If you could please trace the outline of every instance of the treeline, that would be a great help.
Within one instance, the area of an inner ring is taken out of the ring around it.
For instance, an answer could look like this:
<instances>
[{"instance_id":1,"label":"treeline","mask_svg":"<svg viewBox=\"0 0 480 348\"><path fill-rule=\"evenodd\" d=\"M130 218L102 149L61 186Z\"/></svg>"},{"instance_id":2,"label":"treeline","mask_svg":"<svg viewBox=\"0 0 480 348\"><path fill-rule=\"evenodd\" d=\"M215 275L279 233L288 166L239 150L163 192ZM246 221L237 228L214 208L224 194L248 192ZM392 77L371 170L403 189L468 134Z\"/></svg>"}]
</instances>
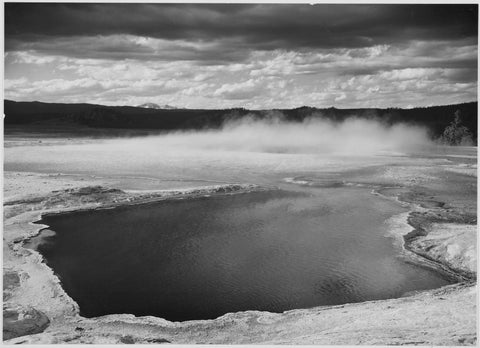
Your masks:
<instances>
[{"instance_id":1,"label":"treeline","mask_svg":"<svg viewBox=\"0 0 480 348\"><path fill-rule=\"evenodd\" d=\"M241 108L220 110L186 109L152 109L124 106L106 106L90 104L68 104L33 102L18 102L5 100L4 104L5 118L5 126L21 124L25 125L46 123L51 124L76 124L96 128L148 129L153 130L172 130L218 128L227 121L240 119L246 116L261 119L279 115L289 121L300 122L308 118L324 118L334 121L341 121L352 116L363 118L375 118L389 124L401 123L400 122L425 126L429 129L431 137L435 139L441 138L447 128L455 122L455 115L461 115L462 126L466 127L470 134L473 142L477 144L477 102L464 103L460 104L409 109L392 108L382 109L343 109L331 108L321 109L309 107L303 107L292 109L251 110Z\"/></svg>"}]
</instances>

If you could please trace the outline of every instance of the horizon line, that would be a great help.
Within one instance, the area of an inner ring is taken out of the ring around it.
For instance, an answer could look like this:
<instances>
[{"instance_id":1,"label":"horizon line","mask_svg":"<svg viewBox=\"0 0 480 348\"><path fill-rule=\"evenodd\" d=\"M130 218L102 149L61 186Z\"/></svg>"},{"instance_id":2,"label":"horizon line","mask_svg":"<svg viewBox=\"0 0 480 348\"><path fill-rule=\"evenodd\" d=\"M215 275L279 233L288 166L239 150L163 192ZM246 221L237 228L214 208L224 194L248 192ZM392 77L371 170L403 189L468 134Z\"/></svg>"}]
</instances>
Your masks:
<instances>
[{"instance_id":1,"label":"horizon line","mask_svg":"<svg viewBox=\"0 0 480 348\"><path fill-rule=\"evenodd\" d=\"M305 105L289 108L281 108L277 107L267 108L247 108L239 106L235 107L217 108L199 108L181 107L175 106L170 109L158 109L152 108L152 110L227 110L241 109L248 110L257 111L280 110L292 110L304 108L323 109L337 109L342 110L359 109L378 109L382 110L395 109L401 109L406 110L423 108L440 107L457 105L474 103L478 103L478 99L476 100L461 102L453 104L444 104L424 106L402 107L395 106L383 107L350 107L344 108L335 106L321 107ZM149 109L139 106L141 105L109 105L84 102L77 102L73 103L63 102L46 102L37 100L29 101L8 99L4 98L4 102L31 103L56 104L71 104L69 105L82 104L93 105L107 107L127 107L145 109ZM144 104L150 103L157 104L153 102L145 102Z\"/></svg>"}]
</instances>

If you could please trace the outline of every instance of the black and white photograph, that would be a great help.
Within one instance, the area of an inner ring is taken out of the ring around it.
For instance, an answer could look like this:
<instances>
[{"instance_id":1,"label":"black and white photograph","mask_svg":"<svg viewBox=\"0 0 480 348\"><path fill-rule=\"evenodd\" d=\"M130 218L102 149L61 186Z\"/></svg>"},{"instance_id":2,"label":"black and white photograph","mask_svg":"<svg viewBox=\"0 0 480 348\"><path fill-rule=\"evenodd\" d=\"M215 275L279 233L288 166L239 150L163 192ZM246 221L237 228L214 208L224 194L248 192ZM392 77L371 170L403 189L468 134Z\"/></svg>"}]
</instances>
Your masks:
<instances>
[{"instance_id":1,"label":"black and white photograph","mask_svg":"<svg viewBox=\"0 0 480 348\"><path fill-rule=\"evenodd\" d=\"M440 3L211 2L35 2L3 1L3 251L3 344L63 345L67 344L264 345L477 346L477 294L478 2Z\"/></svg>"}]
</instances>

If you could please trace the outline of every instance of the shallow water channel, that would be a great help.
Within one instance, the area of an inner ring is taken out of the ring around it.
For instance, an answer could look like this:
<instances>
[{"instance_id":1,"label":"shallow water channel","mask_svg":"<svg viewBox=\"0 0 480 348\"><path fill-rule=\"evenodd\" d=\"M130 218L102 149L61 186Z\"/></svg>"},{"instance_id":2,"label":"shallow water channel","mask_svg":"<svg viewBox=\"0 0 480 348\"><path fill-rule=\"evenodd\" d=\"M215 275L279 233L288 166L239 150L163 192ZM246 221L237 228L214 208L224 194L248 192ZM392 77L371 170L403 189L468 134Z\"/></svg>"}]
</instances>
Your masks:
<instances>
[{"instance_id":1,"label":"shallow water channel","mask_svg":"<svg viewBox=\"0 0 480 348\"><path fill-rule=\"evenodd\" d=\"M152 315L175 321L215 318L225 313L248 310L263 310L277 312L293 309L397 297L409 291L434 288L449 283L439 273L408 263L402 253L388 219L407 210L397 203L371 194L371 189L359 187L300 187L285 184L286 189L218 196L170 200L147 204L43 216L42 222L56 233L46 231L28 242L26 246L35 247L45 258L47 263L59 277L66 292L79 304L82 316L90 317L118 313L130 313L138 316Z\"/></svg>"}]
</instances>

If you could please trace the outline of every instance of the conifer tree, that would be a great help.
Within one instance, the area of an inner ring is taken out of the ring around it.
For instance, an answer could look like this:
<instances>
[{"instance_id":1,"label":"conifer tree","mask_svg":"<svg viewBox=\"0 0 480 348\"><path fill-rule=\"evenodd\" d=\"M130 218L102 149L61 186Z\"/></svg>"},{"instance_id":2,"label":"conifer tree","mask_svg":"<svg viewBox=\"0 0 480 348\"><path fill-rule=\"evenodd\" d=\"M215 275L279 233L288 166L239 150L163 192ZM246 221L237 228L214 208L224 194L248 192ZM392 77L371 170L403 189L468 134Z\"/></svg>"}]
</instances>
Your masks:
<instances>
[{"instance_id":1,"label":"conifer tree","mask_svg":"<svg viewBox=\"0 0 480 348\"><path fill-rule=\"evenodd\" d=\"M461 113L459 109L455 113L455 117L453 121L445 129L440 139L443 144L450 145L461 145L465 146L473 144L473 140L472 135L468 128L462 124L461 117Z\"/></svg>"}]
</instances>

